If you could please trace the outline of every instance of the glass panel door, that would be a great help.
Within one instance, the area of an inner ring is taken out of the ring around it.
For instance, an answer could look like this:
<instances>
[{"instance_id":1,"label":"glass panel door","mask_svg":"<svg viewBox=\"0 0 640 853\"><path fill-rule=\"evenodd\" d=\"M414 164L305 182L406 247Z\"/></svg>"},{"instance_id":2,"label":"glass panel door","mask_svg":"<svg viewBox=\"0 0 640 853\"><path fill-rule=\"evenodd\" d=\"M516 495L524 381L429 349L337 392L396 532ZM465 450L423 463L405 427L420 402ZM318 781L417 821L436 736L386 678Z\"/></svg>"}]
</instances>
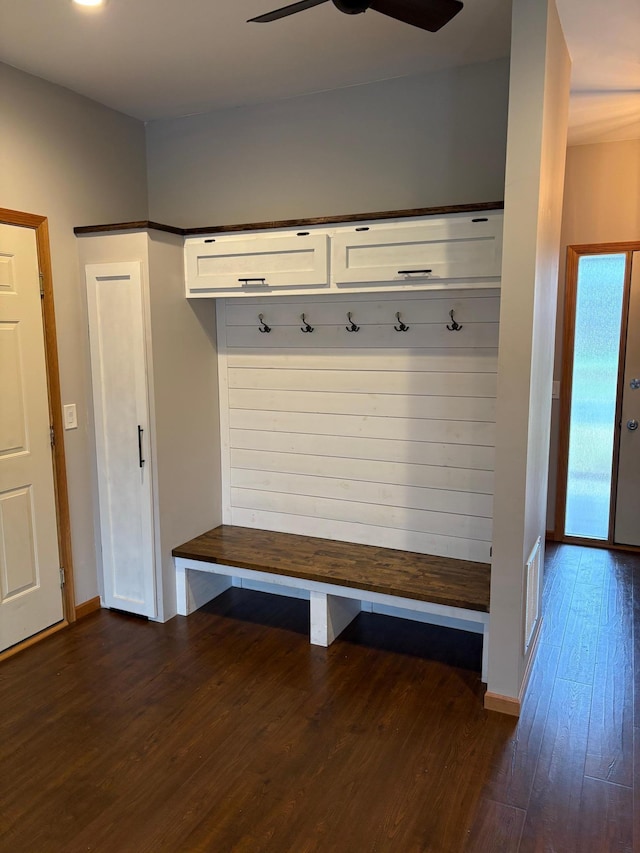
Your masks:
<instances>
[{"instance_id":1,"label":"glass panel door","mask_svg":"<svg viewBox=\"0 0 640 853\"><path fill-rule=\"evenodd\" d=\"M565 535L608 541L609 535L613 459L621 329L625 281L626 253L616 254L584 255L579 258L575 318L575 327L571 401L565 527Z\"/></svg>"}]
</instances>

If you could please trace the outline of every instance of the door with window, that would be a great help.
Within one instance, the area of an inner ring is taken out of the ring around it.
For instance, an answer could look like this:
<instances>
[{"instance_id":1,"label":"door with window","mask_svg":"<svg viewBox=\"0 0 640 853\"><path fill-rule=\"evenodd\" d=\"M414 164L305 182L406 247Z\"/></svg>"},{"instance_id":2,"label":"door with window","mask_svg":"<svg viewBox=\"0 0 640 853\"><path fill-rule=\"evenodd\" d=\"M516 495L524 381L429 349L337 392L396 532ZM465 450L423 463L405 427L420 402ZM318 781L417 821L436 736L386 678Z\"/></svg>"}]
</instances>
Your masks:
<instances>
[{"instance_id":1,"label":"door with window","mask_svg":"<svg viewBox=\"0 0 640 853\"><path fill-rule=\"evenodd\" d=\"M557 529L567 541L580 540L602 545L640 546L640 348L640 244L610 244L597 246L570 247L567 270L560 448L560 466Z\"/></svg>"}]
</instances>

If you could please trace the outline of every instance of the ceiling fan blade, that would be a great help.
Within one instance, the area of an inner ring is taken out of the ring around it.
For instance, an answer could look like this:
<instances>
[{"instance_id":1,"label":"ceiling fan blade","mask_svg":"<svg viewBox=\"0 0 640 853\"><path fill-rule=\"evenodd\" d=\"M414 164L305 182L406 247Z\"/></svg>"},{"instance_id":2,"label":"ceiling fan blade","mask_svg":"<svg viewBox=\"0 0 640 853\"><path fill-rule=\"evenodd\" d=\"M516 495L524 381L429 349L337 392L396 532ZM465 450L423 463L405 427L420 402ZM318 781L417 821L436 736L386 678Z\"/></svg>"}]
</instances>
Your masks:
<instances>
[{"instance_id":1,"label":"ceiling fan blade","mask_svg":"<svg viewBox=\"0 0 640 853\"><path fill-rule=\"evenodd\" d=\"M451 20L463 7L463 3L458 0L372 0L369 8L388 16L406 23L432 32L436 32Z\"/></svg>"},{"instance_id":2,"label":"ceiling fan blade","mask_svg":"<svg viewBox=\"0 0 640 853\"><path fill-rule=\"evenodd\" d=\"M330 0L300 0L297 2L251 19L247 22L271 22L286 17L329 1Z\"/></svg>"}]
</instances>

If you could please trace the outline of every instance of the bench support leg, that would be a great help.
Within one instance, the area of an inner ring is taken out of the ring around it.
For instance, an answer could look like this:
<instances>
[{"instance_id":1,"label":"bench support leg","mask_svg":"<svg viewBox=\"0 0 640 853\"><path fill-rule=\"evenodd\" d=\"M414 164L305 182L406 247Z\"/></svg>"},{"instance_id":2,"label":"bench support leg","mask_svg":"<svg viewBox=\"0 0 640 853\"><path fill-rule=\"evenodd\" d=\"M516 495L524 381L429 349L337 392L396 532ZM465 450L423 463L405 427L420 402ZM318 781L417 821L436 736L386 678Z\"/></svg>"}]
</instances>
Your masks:
<instances>
[{"instance_id":1,"label":"bench support leg","mask_svg":"<svg viewBox=\"0 0 640 853\"><path fill-rule=\"evenodd\" d=\"M349 599L317 592L311 590L310 597L310 612L311 632L310 641L312 645L329 646L334 640L361 611L361 602L356 599Z\"/></svg>"},{"instance_id":2,"label":"bench support leg","mask_svg":"<svg viewBox=\"0 0 640 853\"><path fill-rule=\"evenodd\" d=\"M187 616L231 587L232 579L228 576L184 568L176 566L176 583L177 611L179 615Z\"/></svg>"},{"instance_id":3,"label":"bench support leg","mask_svg":"<svg viewBox=\"0 0 640 853\"><path fill-rule=\"evenodd\" d=\"M489 639L489 625L485 623L483 627L482 661L481 681L486 684L488 680L488 661Z\"/></svg>"}]
</instances>

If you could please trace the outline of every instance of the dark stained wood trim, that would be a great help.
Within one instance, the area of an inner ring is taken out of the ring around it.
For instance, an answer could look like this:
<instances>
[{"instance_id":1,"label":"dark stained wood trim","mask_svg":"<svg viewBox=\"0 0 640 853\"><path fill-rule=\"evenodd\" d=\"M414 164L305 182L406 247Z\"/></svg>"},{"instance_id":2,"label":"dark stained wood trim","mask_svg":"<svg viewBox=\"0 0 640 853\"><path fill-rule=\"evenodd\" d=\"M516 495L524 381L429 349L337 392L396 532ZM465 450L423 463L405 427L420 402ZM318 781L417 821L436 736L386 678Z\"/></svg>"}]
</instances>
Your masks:
<instances>
[{"instance_id":1,"label":"dark stained wood trim","mask_svg":"<svg viewBox=\"0 0 640 853\"><path fill-rule=\"evenodd\" d=\"M490 564L481 563L360 544L228 525L222 525L172 550L173 556L195 561L214 563L353 588L483 612L489 612Z\"/></svg>"},{"instance_id":2,"label":"dark stained wood trim","mask_svg":"<svg viewBox=\"0 0 640 853\"><path fill-rule=\"evenodd\" d=\"M401 218L494 210L504 208L504 201L422 208L397 210L339 215L302 219L298 219L230 225L222 225L185 229L183 234L191 236L202 234L272 229L277 228L337 224L363 221Z\"/></svg>"},{"instance_id":3,"label":"dark stained wood trim","mask_svg":"<svg viewBox=\"0 0 640 853\"><path fill-rule=\"evenodd\" d=\"M76 605L76 619L79 620L101 609L101 604L100 597L96 596L80 604Z\"/></svg>"},{"instance_id":4,"label":"dark stained wood trim","mask_svg":"<svg viewBox=\"0 0 640 853\"><path fill-rule=\"evenodd\" d=\"M79 235L96 233L115 232L152 229L172 233L182 236L186 233L184 229L147 220L140 221L77 227L74 228L74 234Z\"/></svg>"},{"instance_id":5,"label":"dark stained wood trim","mask_svg":"<svg viewBox=\"0 0 640 853\"><path fill-rule=\"evenodd\" d=\"M194 236L202 234L263 230L290 227L302 227L366 221L459 213L469 213L504 209L504 201L494 201L456 205L337 215L322 217L307 218L224 225L219 225L190 228L181 228L162 224L151 221L143 221L75 227L73 231L76 235L111 232L152 229L165 231L184 236Z\"/></svg>"},{"instance_id":6,"label":"dark stained wood trim","mask_svg":"<svg viewBox=\"0 0 640 853\"><path fill-rule=\"evenodd\" d=\"M64 430L60 386L52 275L49 242L48 221L46 217L0 208L0 222L35 229L39 266L44 294L42 301L43 325L50 413L50 417L56 439L53 450L54 478L60 562L65 571L64 601L65 624L74 622L76 618L70 519L64 443Z\"/></svg>"}]
</instances>

